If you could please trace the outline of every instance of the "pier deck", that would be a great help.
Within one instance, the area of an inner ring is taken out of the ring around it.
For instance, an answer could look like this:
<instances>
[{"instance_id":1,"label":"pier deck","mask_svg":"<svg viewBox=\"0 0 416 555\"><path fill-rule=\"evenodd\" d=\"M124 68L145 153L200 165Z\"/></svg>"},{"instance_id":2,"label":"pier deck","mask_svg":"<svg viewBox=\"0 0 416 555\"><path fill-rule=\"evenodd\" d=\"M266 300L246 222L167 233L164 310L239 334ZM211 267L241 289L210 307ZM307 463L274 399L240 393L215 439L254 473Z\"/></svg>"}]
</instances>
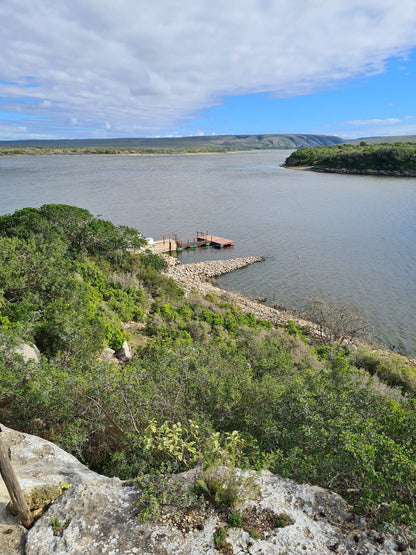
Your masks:
<instances>
[{"instance_id":1,"label":"pier deck","mask_svg":"<svg viewBox=\"0 0 416 555\"><path fill-rule=\"evenodd\" d=\"M209 245L220 248L226 247L234 244L233 240L211 235L206 231L196 231L197 235L196 238L182 240L178 238L177 234L172 233L168 235L164 235L162 239L154 242L154 252L159 253L177 251L181 251L185 249L209 246Z\"/></svg>"},{"instance_id":2,"label":"pier deck","mask_svg":"<svg viewBox=\"0 0 416 555\"><path fill-rule=\"evenodd\" d=\"M234 241L216 236L210 235L199 235L198 233L198 238L197 236L198 241L211 243L213 246L217 246L221 248L227 246L234 244Z\"/></svg>"}]
</instances>

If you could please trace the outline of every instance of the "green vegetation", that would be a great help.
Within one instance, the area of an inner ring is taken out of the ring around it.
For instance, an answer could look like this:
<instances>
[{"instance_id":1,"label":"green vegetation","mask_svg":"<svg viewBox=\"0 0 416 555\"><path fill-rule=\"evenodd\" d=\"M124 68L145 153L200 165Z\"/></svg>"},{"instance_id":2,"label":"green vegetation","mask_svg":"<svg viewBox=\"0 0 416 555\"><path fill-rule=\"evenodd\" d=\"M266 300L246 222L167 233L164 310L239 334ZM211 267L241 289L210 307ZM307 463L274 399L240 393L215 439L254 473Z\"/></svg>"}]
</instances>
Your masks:
<instances>
[{"instance_id":1,"label":"green vegetation","mask_svg":"<svg viewBox=\"0 0 416 555\"><path fill-rule=\"evenodd\" d=\"M377 520L409 525L416 525L416 426L415 369L398 356L384 357L363 349L350 352L338 342L312 345L306 330L291 322L285 328L276 329L214 295L184 294L177 284L162 274L165 261L147 251L135 252L145 244L139 232L95 218L87 210L61 205L45 205L38 209L28 208L0 217L0 408L3 424L53 440L97 470L126 479L146 475L167 475L201 465L200 488L217 506L235 507L242 487L253 488L232 471L238 467L267 468L282 476L331 488L349 500L357 510ZM99 354L105 346L119 347L126 337L134 352L129 364L101 361ZM147 484L143 500L142 517L158 513L160 488ZM23 342L35 343L41 351L41 362L25 361L15 350Z\"/></svg>"},{"instance_id":2,"label":"green vegetation","mask_svg":"<svg viewBox=\"0 0 416 555\"><path fill-rule=\"evenodd\" d=\"M389 174L402 174L406 176L406 172L416 172L416 143L404 143L398 142L394 144L368 144L362 141L358 144L340 144L333 146L300 149L290 155L285 162L286 167L310 167L318 171L327 169L344 170L352 172L361 172L372 171Z\"/></svg>"},{"instance_id":3,"label":"green vegetation","mask_svg":"<svg viewBox=\"0 0 416 555\"><path fill-rule=\"evenodd\" d=\"M156 138L106 139L96 140L92 139L78 140L24 141L0 142L0 156L31 155L68 155L91 154L97 155L104 154L108 155L149 154L174 154L214 152L225 152L258 149L290 149L308 146L312 147L340 143L341 139L333 136L319 135L272 134L264 134L260 135L227 135L192 137Z\"/></svg>"}]
</instances>

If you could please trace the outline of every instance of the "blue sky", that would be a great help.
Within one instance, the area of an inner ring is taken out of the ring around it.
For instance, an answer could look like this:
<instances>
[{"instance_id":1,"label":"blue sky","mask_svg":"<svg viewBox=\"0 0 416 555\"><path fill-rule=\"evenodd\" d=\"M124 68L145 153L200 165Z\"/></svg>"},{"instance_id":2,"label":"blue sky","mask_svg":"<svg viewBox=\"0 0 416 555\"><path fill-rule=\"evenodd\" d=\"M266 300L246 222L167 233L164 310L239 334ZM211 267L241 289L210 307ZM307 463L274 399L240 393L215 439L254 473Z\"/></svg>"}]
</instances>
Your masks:
<instances>
[{"instance_id":1,"label":"blue sky","mask_svg":"<svg viewBox=\"0 0 416 555\"><path fill-rule=\"evenodd\" d=\"M230 97L225 98L223 104L207 110L189 123L190 133L201 132L206 135L216 132L223 134L298 133L313 133L337 135L347 138L356 138L366 136L416 134L416 50L405 59L395 58L386 60L386 68L382 73L368 77L356 78L335 85L325 90L311 94L282 99L275 98L270 94L263 93Z\"/></svg>"},{"instance_id":2,"label":"blue sky","mask_svg":"<svg viewBox=\"0 0 416 555\"><path fill-rule=\"evenodd\" d=\"M416 2L412 0L236 0L153 0L62 0L55 2L48 0L3 0L0 6L0 19L9 23L1 30L0 69L0 140L72 138L142 137L226 134L291 133L320 133L352 138L371 136L416 134Z\"/></svg>"}]
</instances>

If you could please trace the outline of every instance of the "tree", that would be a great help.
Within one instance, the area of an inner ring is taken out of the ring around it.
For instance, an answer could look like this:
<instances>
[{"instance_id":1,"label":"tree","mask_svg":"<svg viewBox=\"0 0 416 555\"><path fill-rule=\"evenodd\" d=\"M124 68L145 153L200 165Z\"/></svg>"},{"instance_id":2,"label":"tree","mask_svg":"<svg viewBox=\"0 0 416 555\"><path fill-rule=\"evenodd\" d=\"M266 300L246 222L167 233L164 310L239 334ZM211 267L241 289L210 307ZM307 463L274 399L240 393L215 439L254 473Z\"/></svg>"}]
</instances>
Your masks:
<instances>
[{"instance_id":1,"label":"tree","mask_svg":"<svg viewBox=\"0 0 416 555\"><path fill-rule=\"evenodd\" d=\"M338 343L337 344L351 343L354 339L363 334L368 327L368 323L359 310L355 306L343 304L330 303L320 298L316 298L308 303L306 309L306 317L317 325L319 336L323 343L328 344Z\"/></svg>"}]
</instances>

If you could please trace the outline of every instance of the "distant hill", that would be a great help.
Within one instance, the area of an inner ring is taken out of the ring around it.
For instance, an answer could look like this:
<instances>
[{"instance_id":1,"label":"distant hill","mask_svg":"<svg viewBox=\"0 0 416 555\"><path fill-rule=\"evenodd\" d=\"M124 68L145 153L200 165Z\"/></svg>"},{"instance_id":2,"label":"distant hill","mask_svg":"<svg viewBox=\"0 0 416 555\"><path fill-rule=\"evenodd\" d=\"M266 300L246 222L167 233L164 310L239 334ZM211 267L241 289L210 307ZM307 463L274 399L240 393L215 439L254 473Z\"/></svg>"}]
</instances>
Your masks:
<instances>
[{"instance_id":1,"label":"distant hill","mask_svg":"<svg viewBox=\"0 0 416 555\"><path fill-rule=\"evenodd\" d=\"M106 149L129 149L176 150L197 151L212 150L216 151L229 150L268 149L295 149L303 147L310 147L331 145L343 142L341 138L334 136L306 134L263 134L259 135L224 135L189 137L157 138L126 138L104 139L77 139L0 141L0 148L29 148L52 149L70 148L83 149L89 148Z\"/></svg>"},{"instance_id":2,"label":"distant hill","mask_svg":"<svg viewBox=\"0 0 416 555\"><path fill-rule=\"evenodd\" d=\"M412 143L416 142L416 135L406 135L402 136L378 137L365 137L357 139L353 141L349 141L350 144L358 144L361 142L365 142L368 144L383 144L406 143Z\"/></svg>"}]
</instances>

